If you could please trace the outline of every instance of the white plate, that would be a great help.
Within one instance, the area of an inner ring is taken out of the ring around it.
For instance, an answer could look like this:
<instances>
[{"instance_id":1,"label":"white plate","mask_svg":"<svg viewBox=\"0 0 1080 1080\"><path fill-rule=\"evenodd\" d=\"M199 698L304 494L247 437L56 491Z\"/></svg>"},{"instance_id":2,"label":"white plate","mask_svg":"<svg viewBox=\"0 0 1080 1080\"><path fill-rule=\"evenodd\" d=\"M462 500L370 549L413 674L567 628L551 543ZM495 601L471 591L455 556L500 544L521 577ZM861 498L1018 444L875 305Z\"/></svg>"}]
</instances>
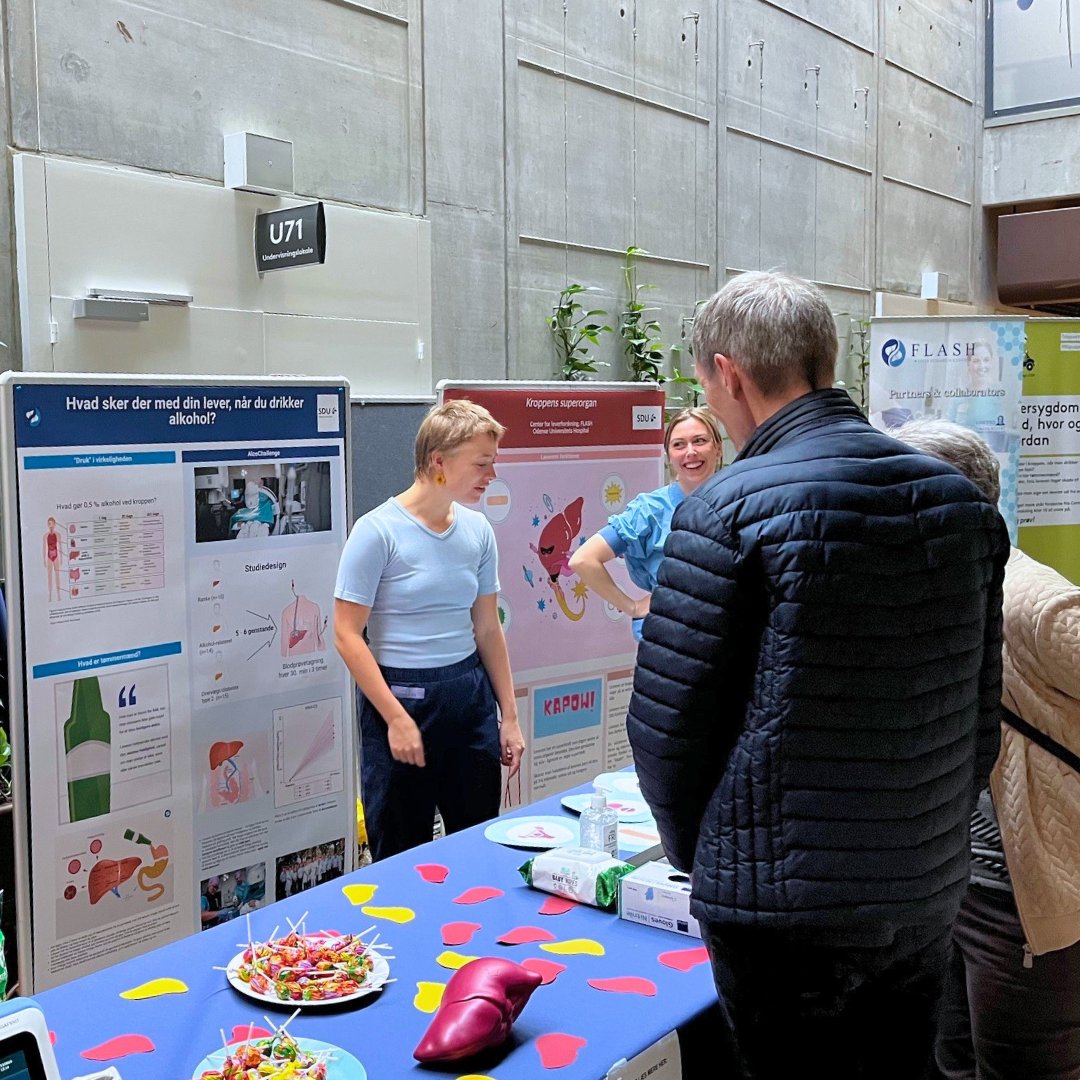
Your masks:
<instances>
[{"instance_id":1,"label":"white plate","mask_svg":"<svg viewBox=\"0 0 1080 1080\"><path fill-rule=\"evenodd\" d=\"M640 797L634 798L619 792L609 792L607 805L617 811L619 823L644 822L652 816L646 803ZM591 795L586 793L562 796L562 805L574 812L580 814L591 805Z\"/></svg>"},{"instance_id":2,"label":"white plate","mask_svg":"<svg viewBox=\"0 0 1080 1080\"><path fill-rule=\"evenodd\" d=\"M636 772L609 772L598 775L593 782L594 786L610 792L618 792L641 799L640 787Z\"/></svg>"},{"instance_id":3,"label":"white plate","mask_svg":"<svg viewBox=\"0 0 1080 1080\"><path fill-rule=\"evenodd\" d=\"M617 836L617 841L620 851L635 853L644 851L661 843L654 818L650 818L640 823L620 823Z\"/></svg>"},{"instance_id":4,"label":"white plate","mask_svg":"<svg viewBox=\"0 0 1080 1080\"><path fill-rule=\"evenodd\" d=\"M309 1054L329 1051L332 1056L328 1059L327 1080L367 1080L367 1073L361 1062L348 1052L334 1045L317 1040L298 1037L295 1041L301 1050ZM192 1074L192 1080L198 1080L206 1070L221 1069L225 1056L225 1048L219 1048L199 1062Z\"/></svg>"},{"instance_id":5,"label":"white plate","mask_svg":"<svg viewBox=\"0 0 1080 1080\"><path fill-rule=\"evenodd\" d=\"M546 816L518 816L498 819L487 826L484 832L485 837L491 841L509 846L538 849L547 849L579 843L579 831L577 821L568 817Z\"/></svg>"},{"instance_id":6,"label":"white plate","mask_svg":"<svg viewBox=\"0 0 1080 1080\"><path fill-rule=\"evenodd\" d=\"M389 962L376 952L372 953L373 967L371 975L358 990L350 994L327 999L307 1001L289 998L285 999L278 998L275 994L264 994L257 991L247 982L240 978L239 971L243 962L244 950L232 958L226 969L226 976L229 982L236 990L257 1001L291 1007L314 1008L338 1005L360 999L381 989L389 976Z\"/></svg>"}]
</instances>

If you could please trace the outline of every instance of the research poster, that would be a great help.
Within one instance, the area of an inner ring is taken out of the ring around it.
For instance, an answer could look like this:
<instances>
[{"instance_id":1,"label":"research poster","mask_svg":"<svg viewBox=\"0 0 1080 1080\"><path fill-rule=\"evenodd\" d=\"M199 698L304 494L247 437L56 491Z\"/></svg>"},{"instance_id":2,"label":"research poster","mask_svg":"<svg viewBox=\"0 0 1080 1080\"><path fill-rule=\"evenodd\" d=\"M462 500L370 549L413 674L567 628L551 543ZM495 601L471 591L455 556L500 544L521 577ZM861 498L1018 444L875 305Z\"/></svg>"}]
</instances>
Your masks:
<instances>
[{"instance_id":1,"label":"research poster","mask_svg":"<svg viewBox=\"0 0 1080 1080\"><path fill-rule=\"evenodd\" d=\"M1029 319L1027 323L1027 354L1023 366L1022 430L1019 485L1019 546L1033 558L1052 566L1074 583L1080 583L1080 320Z\"/></svg>"},{"instance_id":2,"label":"research poster","mask_svg":"<svg viewBox=\"0 0 1080 1080\"><path fill-rule=\"evenodd\" d=\"M297 888L351 868L355 829L351 680L333 649L331 617L335 568L347 531L347 387L341 380L269 380L196 383L7 374L3 379L5 531L12 617L10 648L12 716L30 767L19 789L20 912L34 913L21 970L38 991L271 903L290 875Z\"/></svg>"},{"instance_id":3,"label":"research poster","mask_svg":"<svg viewBox=\"0 0 1080 1080\"><path fill-rule=\"evenodd\" d=\"M877 428L889 432L918 417L940 417L976 431L992 448L1001 467L1001 496L999 507L1015 544L1018 524L1018 477L1022 436L1020 406L1022 365L1025 353L1025 319L1001 317L952 318L940 317L876 318L871 321L869 419Z\"/></svg>"},{"instance_id":4,"label":"research poster","mask_svg":"<svg viewBox=\"0 0 1080 1080\"><path fill-rule=\"evenodd\" d=\"M639 493L663 484L663 392L631 384L445 384L440 385L441 399L466 397L486 407L506 428L496 463L497 479L489 485L481 507L495 530L499 554L499 610L507 640L527 752L520 776L510 781L504 795L504 808L532 802L631 763L625 720L632 689L636 646L629 619L590 590L568 567L570 555ZM631 596L642 595L628 580L621 559L607 565L616 581Z\"/></svg>"}]
</instances>

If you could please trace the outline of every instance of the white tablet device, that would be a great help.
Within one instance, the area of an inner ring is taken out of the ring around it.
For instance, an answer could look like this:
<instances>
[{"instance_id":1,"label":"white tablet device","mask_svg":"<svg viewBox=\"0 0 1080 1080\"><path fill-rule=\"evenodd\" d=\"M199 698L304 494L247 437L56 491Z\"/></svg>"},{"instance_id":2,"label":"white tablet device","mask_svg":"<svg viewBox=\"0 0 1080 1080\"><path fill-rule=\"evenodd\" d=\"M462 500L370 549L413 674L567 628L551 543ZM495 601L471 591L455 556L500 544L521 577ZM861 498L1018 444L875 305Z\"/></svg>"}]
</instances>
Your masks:
<instances>
[{"instance_id":1,"label":"white tablet device","mask_svg":"<svg viewBox=\"0 0 1080 1080\"><path fill-rule=\"evenodd\" d=\"M0 1080L61 1080L44 1017L39 1006L30 998L16 999L0 1004Z\"/></svg>"}]
</instances>

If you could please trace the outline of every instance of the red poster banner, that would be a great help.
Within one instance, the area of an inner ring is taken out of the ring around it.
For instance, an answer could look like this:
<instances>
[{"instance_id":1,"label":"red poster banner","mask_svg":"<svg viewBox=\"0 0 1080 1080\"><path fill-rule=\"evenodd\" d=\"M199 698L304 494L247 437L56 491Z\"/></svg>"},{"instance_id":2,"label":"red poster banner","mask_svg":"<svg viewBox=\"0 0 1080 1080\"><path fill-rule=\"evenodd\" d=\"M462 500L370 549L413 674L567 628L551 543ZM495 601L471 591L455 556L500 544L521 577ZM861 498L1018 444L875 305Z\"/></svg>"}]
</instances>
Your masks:
<instances>
[{"instance_id":1,"label":"red poster banner","mask_svg":"<svg viewBox=\"0 0 1080 1080\"><path fill-rule=\"evenodd\" d=\"M500 445L501 450L525 448L655 445L662 442L664 397L663 391L652 389L563 389L560 383L540 389L503 389L479 385L446 387L442 398L467 398L487 408L508 429Z\"/></svg>"},{"instance_id":2,"label":"red poster banner","mask_svg":"<svg viewBox=\"0 0 1080 1080\"><path fill-rule=\"evenodd\" d=\"M484 406L508 429L499 447L495 478L479 506L493 526L499 553L499 613L507 640L521 720L528 746L520 788L516 780L509 787L511 805L542 797L627 765L631 759L624 726L636 650L630 620L585 584L570 565L573 552L644 491L652 491L663 483L663 392L633 384L474 384L440 386L442 399L466 398ZM608 564L614 579L633 597L641 594L627 579L621 559ZM657 842L653 825L637 828L642 845Z\"/></svg>"}]
</instances>

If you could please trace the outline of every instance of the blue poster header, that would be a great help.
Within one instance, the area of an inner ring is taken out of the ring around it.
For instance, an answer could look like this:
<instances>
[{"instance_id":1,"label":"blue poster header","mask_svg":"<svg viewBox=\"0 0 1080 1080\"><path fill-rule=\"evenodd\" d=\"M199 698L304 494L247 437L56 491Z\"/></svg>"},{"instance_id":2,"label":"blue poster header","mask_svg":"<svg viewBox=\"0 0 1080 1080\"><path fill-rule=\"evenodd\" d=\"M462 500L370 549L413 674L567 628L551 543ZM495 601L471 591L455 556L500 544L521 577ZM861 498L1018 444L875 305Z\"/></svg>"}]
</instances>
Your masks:
<instances>
[{"instance_id":1,"label":"blue poster header","mask_svg":"<svg viewBox=\"0 0 1080 1080\"><path fill-rule=\"evenodd\" d=\"M144 385L93 383L14 383L15 441L19 448L266 441L343 437L347 403L344 387L296 385L284 381L279 385Z\"/></svg>"}]
</instances>

